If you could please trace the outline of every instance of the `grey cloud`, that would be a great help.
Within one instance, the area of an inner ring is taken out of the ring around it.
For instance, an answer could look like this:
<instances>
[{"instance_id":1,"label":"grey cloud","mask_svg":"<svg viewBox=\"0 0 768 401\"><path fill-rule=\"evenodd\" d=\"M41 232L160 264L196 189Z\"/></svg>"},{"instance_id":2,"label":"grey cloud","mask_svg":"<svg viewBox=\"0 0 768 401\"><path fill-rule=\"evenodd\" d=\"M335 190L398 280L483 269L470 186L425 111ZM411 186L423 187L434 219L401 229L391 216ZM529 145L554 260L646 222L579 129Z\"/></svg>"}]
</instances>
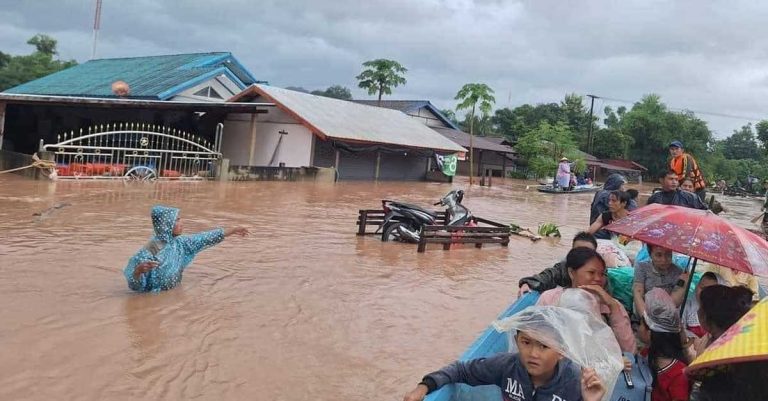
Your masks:
<instances>
[{"instance_id":1,"label":"grey cloud","mask_svg":"<svg viewBox=\"0 0 768 401\"><path fill-rule=\"evenodd\" d=\"M768 5L745 1L723 2L625 0L620 2L539 0L513 1L430 0L358 1L272 1L225 0L216 2L201 0L169 1L136 0L129 2L104 1L99 48L100 57L109 57L204 51L232 51L257 77L282 86L303 86L312 90L338 83L352 88L355 97L367 97L354 82L364 60L381 57L397 59L409 68L407 85L397 89L393 97L429 99L442 108L454 107L454 94L465 82L485 82L496 90L498 106L557 101L567 92L588 93L633 100L653 91L672 107L768 118L768 31L763 22L768 18ZM18 54L30 51L24 41L37 32L46 32L59 39L61 56L86 61L91 51L92 0L0 1L0 50ZM728 134L748 121L701 115L719 135ZM619 106L603 100L600 105Z\"/></svg>"}]
</instances>

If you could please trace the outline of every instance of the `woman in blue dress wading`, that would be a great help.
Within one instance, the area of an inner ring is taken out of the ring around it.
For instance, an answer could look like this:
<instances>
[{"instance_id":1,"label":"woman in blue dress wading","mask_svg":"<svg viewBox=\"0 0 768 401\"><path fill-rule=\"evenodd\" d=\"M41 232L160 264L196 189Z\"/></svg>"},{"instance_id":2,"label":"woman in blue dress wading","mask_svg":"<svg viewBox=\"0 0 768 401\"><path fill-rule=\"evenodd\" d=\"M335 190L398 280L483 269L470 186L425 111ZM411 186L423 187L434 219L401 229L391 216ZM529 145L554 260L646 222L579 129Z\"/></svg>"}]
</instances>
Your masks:
<instances>
[{"instance_id":1,"label":"woman in blue dress wading","mask_svg":"<svg viewBox=\"0 0 768 401\"><path fill-rule=\"evenodd\" d=\"M183 271L200 251L222 242L224 238L234 234L244 236L248 234L248 230L241 227L226 230L219 228L194 234L182 235L183 226L179 216L180 210L176 208L161 206L153 206L151 213L152 222L154 227L154 235L147 244L132 256L124 270L124 274L130 289L140 292L154 292L171 289L181 282Z\"/></svg>"}]
</instances>

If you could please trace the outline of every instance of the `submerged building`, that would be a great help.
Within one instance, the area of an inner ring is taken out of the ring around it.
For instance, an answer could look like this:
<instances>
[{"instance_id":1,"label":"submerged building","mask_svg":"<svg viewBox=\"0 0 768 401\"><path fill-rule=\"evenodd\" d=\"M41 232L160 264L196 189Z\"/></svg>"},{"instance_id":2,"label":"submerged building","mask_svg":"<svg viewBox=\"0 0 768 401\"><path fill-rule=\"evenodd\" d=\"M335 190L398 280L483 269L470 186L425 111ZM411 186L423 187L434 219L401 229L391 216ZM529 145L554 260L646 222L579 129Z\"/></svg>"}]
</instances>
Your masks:
<instances>
[{"instance_id":1,"label":"submerged building","mask_svg":"<svg viewBox=\"0 0 768 401\"><path fill-rule=\"evenodd\" d=\"M0 152L29 155L41 150L53 153L63 175L115 177L142 166L156 178L231 176L236 179L291 179L298 170L303 176L325 167L339 180L424 180L435 155L466 152L463 147L399 112L272 87L256 79L231 53L199 53L93 60L24 84L0 93ZM115 94L111 85L122 80L129 90L124 93Z\"/></svg>"}]
</instances>

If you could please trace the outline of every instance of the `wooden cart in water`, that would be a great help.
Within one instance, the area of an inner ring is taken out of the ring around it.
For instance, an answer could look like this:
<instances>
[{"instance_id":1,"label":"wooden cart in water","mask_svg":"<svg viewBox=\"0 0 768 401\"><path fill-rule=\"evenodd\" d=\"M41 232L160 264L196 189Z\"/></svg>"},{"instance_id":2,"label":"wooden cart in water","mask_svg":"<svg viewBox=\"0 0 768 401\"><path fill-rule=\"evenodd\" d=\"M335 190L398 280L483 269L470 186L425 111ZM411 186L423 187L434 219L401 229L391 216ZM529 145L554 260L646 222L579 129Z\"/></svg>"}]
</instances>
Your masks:
<instances>
[{"instance_id":1,"label":"wooden cart in water","mask_svg":"<svg viewBox=\"0 0 768 401\"><path fill-rule=\"evenodd\" d=\"M473 216L474 225L451 226L447 225L445 210L432 212L437 216L435 225L427 225L423 227L417 249L419 253L425 252L428 243L443 244L443 250L450 250L452 244L475 244L475 248L482 248L484 244L499 244L504 247L508 246L510 237L512 233L509 225ZM357 236L377 235L376 230L383 224L386 213L383 209L360 209L357 223L358 229ZM369 230L368 226L375 226L374 230Z\"/></svg>"}]
</instances>

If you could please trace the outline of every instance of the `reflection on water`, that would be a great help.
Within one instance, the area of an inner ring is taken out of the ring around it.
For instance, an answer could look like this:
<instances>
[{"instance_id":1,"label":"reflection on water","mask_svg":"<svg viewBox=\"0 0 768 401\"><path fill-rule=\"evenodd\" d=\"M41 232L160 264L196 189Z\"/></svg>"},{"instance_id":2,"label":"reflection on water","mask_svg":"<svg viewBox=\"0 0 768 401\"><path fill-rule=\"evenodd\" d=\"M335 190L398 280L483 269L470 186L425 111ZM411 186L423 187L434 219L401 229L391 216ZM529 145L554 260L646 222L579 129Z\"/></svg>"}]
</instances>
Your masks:
<instances>
[{"instance_id":1,"label":"reflection on water","mask_svg":"<svg viewBox=\"0 0 768 401\"><path fill-rule=\"evenodd\" d=\"M414 246L355 237L357 209L378 207L380 198L397 198L425 205L433 203L454 186L466 188L466 181L453 184L415 183L178 183L132 184L79 181L29 181L5 175L0 178L0 362L0 400L262 399L266 400L345 399L396 399L426 372L458 356L476 336L514 297L519 277L550 265L566 253L571 236L586 227L591 194L549 195L525 189L525 182L495 180L493 188L469 188L464 203L478 216L533 228L546 221L560 224L564 239L547 239L534 244L523 238L514 238L507 249L492 244L479 251L472 246L444 252L439 246L418 255ZM187 231L202 230L218 224L248 226L254 235L244 239L235 238L201 254L185 274L183 284L162 294L140 295L129 293L121 273L127 258L151 236L149 208L157 202L181 207ZM757 200L725 198L729 217L746 226L760 206ZM32 215L63 202L71 204L37 219Z\"/></svg>"}]
</instances>

